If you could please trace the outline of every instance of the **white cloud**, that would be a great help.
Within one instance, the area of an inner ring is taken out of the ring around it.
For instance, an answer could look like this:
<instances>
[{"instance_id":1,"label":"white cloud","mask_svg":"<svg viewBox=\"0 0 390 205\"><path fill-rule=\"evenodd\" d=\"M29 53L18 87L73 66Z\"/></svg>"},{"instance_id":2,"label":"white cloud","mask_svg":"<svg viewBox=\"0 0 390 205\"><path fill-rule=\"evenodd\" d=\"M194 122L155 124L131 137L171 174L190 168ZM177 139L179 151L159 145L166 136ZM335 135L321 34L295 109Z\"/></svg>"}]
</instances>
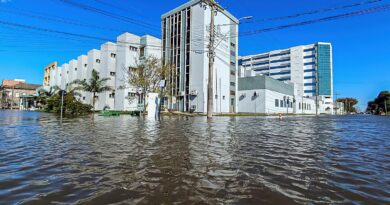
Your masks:
<instances>
[{"instance_id":1,"label":"white cloud","mask_svg":"<svg viewBox=\"0 0 390 205\"><path fill-rule=\"evenodd\" d=\"M0 0L0 3L6 3L11 2L11 0Z\"/></svg>"}]
</instances>

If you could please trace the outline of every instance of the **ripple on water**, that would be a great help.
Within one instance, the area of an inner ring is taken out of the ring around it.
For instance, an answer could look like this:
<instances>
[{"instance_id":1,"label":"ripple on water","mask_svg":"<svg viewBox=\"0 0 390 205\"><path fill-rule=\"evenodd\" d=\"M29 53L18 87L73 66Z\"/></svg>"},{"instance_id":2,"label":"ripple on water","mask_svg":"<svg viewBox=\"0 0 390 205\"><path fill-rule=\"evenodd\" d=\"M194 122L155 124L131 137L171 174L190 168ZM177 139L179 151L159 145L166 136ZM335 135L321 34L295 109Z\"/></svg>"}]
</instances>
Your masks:
<instances>
[{"instance_id":1,"label":"ripple on water","mask_svg":"<svg viewBox=\"0 0 390 205\"><path fill-rule=\"evenodd\" d=\"M0 115L0 202L7 204L19 203L32 204L69 203L92 204L148 204L152 203L167 204L320 204L343 203L368 204L387 204L390 200L390 126L390 119L372 116L302 117L290 117L282 120L270 117L258 117L216 118L209 122L204 118L164 117L161 122L129 116L110 118L99 117L67 118L61 123L57 116L44 113L18 112L2 111Z\"/></svg>"}]
</instances>

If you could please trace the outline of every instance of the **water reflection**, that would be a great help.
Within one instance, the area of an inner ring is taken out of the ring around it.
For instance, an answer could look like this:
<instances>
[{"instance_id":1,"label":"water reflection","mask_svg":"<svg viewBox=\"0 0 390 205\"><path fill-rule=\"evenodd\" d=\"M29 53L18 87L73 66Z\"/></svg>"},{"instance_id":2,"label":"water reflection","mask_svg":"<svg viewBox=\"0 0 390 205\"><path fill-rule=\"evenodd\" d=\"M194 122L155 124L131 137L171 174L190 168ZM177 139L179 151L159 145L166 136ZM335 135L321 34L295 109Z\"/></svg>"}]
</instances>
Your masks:
<instances>
[{"instance_id":1,"label":"water reflection","mask_svg":"<svg viewBox=\"0 0 390 205\"><path fill-rule=\"evenodd\" d=\"M13 112L0 112L0 202L7 204L15 203L36 204L64 203L99 204L117 203L146 204L156 203L161 204L308 204L351 203L384 204L390 200L390 155L389 146L390 130L389 125L390 119L371 116L317 117L292 117L281 120L272 117L216 118L209 122L204 118L165 117L160 121L127 116L122 116L115 118L91 117L66 119L61 124L57 116L43 113Z\"/></svg>"}]
</instances>

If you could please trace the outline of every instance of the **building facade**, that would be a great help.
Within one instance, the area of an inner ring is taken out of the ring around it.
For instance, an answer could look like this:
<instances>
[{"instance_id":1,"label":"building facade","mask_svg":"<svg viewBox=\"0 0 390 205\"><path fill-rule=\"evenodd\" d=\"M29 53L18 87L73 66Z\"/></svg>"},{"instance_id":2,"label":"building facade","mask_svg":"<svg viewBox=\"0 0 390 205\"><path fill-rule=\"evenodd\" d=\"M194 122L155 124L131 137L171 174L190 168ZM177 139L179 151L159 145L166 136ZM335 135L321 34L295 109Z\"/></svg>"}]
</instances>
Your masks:
<instances>
[{"instance_id":1,"label":"building facade","mask_svg":"<svg viewBox=\"0 0 390 205\"><path fill-rule=\"evenodd\" d=\"M210 20L211 11L209 6L205 4L200 0L192 0L162 15L162 43L163 49L162 58L164 64L168 64L174 67L167 82L169 85L169 95L173 97L168 100L168 108L185 112L193 112L204 113L207 109L207 96L208 66L209 58L207 53L209 40ZM214 95L213 112L222 113L236 112L237 103L236 98L238 58L238 40L237 36L238 28L238 20L228 12L221 8L215 17L215 27L216 35L213 82L213 97Z\"/></svg>"},{"instance_id":2,"label":"building facade","mask_svg":"<svg viewBox=\"0 0 390 205\"><path fill-rule=\"evenodd\" d=\"M19 80L15 79L17 80L4 80L2 81L2 85L0 86L1 100L1 108L4 109L27 109L35 106L34 96L36 96L36 91L41 85L34 84L30 84L26 83L27 82L23 80Z\"/></svg>"},{"instance_id":3,"label":"building facade","mask_svg":"<svg viewBox=\"0 0 390 205\"><path fill-rule=\"evenodd\" d=\"M319 42L314 44L293 47L286 49L278 50L260 54L240 57L240 75L243 77L249 75L262 75L271 77L280 81L293 83L296 90L296 95L317 100L318 104L317 108L319 113L334 114L333 103L333 74L332 51L332 44Z\"/></svg>"},{"instance_id":4,"label":"building facade","mask_svg":"<svg viewBox=\"0 0 390 205\"><path fill-rule=\"evenodd\" d=\"M99 50L95 49L89 51L87 55L81 55L76 58L69 61L54 69L49 73L51 74L49 86L57 86L63 89L67 89L70 83L76 80L84 80L88 81L92 75L92 70L96 70L99 74L99 78L109 78L106 84L114 90L100 93L96 97L95 110L101 110L105 109L123 111L132 111L137 109L138 105L137 101L131 101L130 97L136 95L136 89L128 84L128 69L144 59L152 56L161 59L161 40L152 36L146 35L141 37L129 33L125 33L117 37L117 43L109 42L102 44ZM79 100L86 104L92 104L92 94L87 92L81 92L81 96Z\"/></svg>"},{"instance_id":5,"label":"building facade","mask_svg":"<svg viewBox=\"0 0 390 205\"><path fill-rule=\"evenodd\" d=\"M53 79L51 78L52 76L52 71L55 70L56 70L57 66L57 62L53 62L49 64L44 68L44 75L43 82L43 86L46 87L50 86L50 82L51 84Z\"/></svg>"},{"instance_id":6,"label":"building facade","mask_svg":"<svg viewBox=\"0 0 390 205\"><path fill-rule=\"evenodd\" d=\"M292 83L286 83L279 81L267 76L255 76L251 77L238 78L238 88L237 92L238 96L238 105L237 109L239 113L247 113L270 114L315 114L315 100L308 98L296 98L296 89Z\"/></svg>"}]
</instances>

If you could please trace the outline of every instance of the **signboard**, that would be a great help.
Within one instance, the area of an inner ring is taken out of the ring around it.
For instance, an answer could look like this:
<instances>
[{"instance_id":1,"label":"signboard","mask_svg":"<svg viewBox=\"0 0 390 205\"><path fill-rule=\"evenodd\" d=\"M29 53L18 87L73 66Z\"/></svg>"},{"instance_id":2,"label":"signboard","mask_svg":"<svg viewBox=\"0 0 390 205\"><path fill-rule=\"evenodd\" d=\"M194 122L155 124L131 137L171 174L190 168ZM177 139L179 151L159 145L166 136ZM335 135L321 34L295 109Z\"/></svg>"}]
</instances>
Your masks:
<instances>
[{"instance_id":1,"label":"signboard","mask_svg":"<svg viewBox=\"0 0 390 205\"><path fill-rule=\"evenodd\" d=\"M161 88L164 88L166 85L166 80L161 80L159 84L160 89Z\"/></svg>"}]
</instances>

